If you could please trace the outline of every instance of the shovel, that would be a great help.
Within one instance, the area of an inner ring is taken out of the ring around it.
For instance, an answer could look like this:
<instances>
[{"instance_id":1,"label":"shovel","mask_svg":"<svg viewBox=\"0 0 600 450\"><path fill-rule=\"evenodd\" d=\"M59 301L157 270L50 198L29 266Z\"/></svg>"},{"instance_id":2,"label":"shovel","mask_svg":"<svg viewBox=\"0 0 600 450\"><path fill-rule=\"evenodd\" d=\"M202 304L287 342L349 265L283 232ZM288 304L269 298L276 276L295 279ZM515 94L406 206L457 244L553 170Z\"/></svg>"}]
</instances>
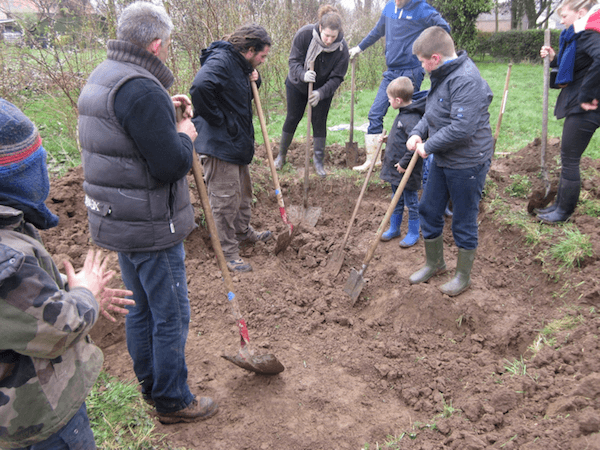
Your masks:
<instances>
[{"instance_id":1,"label":"shovel","mask_svg":"<svg viewBox=\"0 0 600 450\"><path fill-rule=\"evenodd\" d=\"M368 185L368 182L376 161L377 161L383 145L383 141L381 141L377 149L375 157L372 161L368 171L356 204L345 235L341 244L336 250L327 265L327 269L332 277L337 276L343 264L345 256L344 248L347 241L355 219L364 194ZM383 135L384 137L387 131L383 130Z\"/></svg>"},{"instance_id":2,"label":"shovel","mask_svg":"<svg viewBox=\"0 0 600 450\"><path fill-rule=\"evenodd\" d=\"M495 151L496 143L498 139L503 116L505 110L508 92L510 76L511 75L512 63L509 63L506 77L502 102L498 119L496 126L493 143L494 149Z\"/></svg>"},{"instance_id":3,"label":"shovel","mask_svg":"<svg viewBox=\"0 0 600 450\"><path fill-rule=\"evenodd\" d=\"M311 131L312 109L311 105L308 102L307 107L307 134L305 156L304 181L304 186L303 205L301 208L293 205L290 208L290 215L298 220L292 220L296 223L304 223L314 228L321 214L321 207L308 207L309 175L309 167L311 143ZM313 83L309 83L308 90L308 98L311 94L313 89ZM314 70L314 63L310 63L310 70Z\"/></svg>"},{"instance_id":4,"label":"shovel","mask_svg":"<svg viewBox=\"0 0 600 450\"><path fill-rule=\"evenodd\" d=\"M351 64L352 64L351 73L351 96L350 123L349 142L346 143L345 152L346 150L346 163L347 167L353 167L357 165L358 153L358 144L355 142L353 142L354 120L355 77L355 72L356 58L353 58Z\"/></svg>"},{"instance_id":5,"label":"shovel","mask_svg":"<svg viewBox=\"0 0 600 450\"><path fill-rule=\"evenodd\" d=\"M257 86L255 81L251 81L255 104L258 112L261 128L264 140L274 185L275 192L277 199L282 220L289 228L288 233L283 233L278 236L275 251L276 255L285 250L289 245L292 239L294 231L294 225L288 220L284 202L275 166L270 142L267 131L266 124L261 104Z\"/></svg>"},{"instance_id":6,"label":"shovel","mask_svg":"<svg viewBox=\"0 0 600 450\"><path fill-rule=\"evenodd\" d=\"M550 58L548 54L544 59L544 75L543 98L542 134L541 139L541 172L545 189L543 193L539 191L533 192L527 206L527 210L531 214L535 208L544 208L552 201L555 194L549 195L551 186L546 162L546 158L548 127L548 111L550 74L549 70L550 64ZM546 28L544 36L544 46L550 46L550 30Z\"/></svg>"},{"instance_id":7,"label":"shovel","mask_svg":"<svg viewBox=\"0 0 600 450\"><path fill-rule=\"evenodd\" d=\"M352 307L355 304L360 294L365 283L363 276L374 254L385 228L388 224L391 216L401 196L419 156L417 152L415 151L403 176L399 186L385 215L377 231L376 237L372 242L362 264L360 271L352 268L350 275L344 287L344 292L348 294L352 300Z\"/></svg>"},{"instance_id":8,"label":"shovel","mask_svg":"<svg viewBox=\"0 0 600 450\"><path fill-rule=\"evenodd\" d=\"M218 262L228 293L228 299L232 308L232 312L237 324L240 335L241 346L238 354L234 356L230 356L222 355L222 357L236 365L249 371L269 375L281 373L285 367L279 362L275 356L271 354L259 355L254 355L254 350L250 348L249 336L246 323L241 314L236 295L233 290L233 281L226 264L224 254L219 240L216 226L210 205L208 194L203 178L203 171L196 152L194 151L192 163L192 171L199 193L206 220L210 235L211 242L217 258ZM181 120L182 113L179 107L177 113L178 121Z\"/></svg>"}]
</instances>

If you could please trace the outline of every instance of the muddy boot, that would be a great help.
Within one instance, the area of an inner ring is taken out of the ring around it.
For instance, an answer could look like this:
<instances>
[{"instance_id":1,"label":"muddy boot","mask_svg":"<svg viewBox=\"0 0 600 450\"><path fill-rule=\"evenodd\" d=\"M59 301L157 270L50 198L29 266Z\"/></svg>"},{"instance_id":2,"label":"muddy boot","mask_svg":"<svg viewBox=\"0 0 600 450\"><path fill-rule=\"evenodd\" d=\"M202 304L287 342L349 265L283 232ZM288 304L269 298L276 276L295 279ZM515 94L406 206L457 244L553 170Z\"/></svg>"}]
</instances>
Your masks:
<instances>
[{"instance_id":1,"label":"muddy boot","mask_svg":"<svg viewBox=\"0 0 600 450\"><path fill-rule=\"evenodd\" d=\"M434 275L444 272L446 269L446 265L443 256L443 234L433 239L424 239L426 258L426 265L420 269L409 277L409 282L412 284L422 283L430 279Z\"/></svg>"},{"instance_id":2,"label":"muddy boot","mask_svg":"<svg viewBox=\"0 0 600 450\"><path fill-rule=\"evenodd\" d=\"M404 239L398 245L403 248L407 248L412 246L416 244L419 238L420 232L420 221L417 217L417 219L411 220L409 218L408 227L408 232Z\"/></svg>"},{"instance_id":3,"label":"muddy boot","mask_svg":"<svg viewBox=\"0 0 600 450\"><path fill-rule=\"evenodd\" d=\"M323 166L324 155L324 151L326 142L326 137L315 137L313 141L314 147L314 154L313 156L315 169L318 176L324 178L328 175Z\"/></svg>"},{"instance_id":4,"label":"muddy boot","mask_svg":"<svg viewBox=\"0 0 600 450\"><path fill-rule=\"evenodd\" d=\"M370 166L372 161L374 158L378 148L379 144L379 138L382 134L365 134L365 147L367 158L364 164L357 166L353 167L353 170L360 172L366 172ZM381 165L380 154L375 166Z\"/></svg>"},{"instance_id":5,"label":"muddy boot","mask_svg":"<svg viewBox=\"0 0 600 450\"><path fill-rule=\"evenodd\" d=\"M294 135L290 133L282 132L280 143L279 152L277 157L274 162L275 166L277 170L281 170L286 161L286 157L288 149L292 141Z\"/></svg>"},{"instance_id":6,"label":"muddy boot","mask_svg":"<svg viewBox=\"0 0 600 450\"><path fill-rule=\"evenodd\" d=\"M458 256L455 274L453 278L448 282L439 287L440 291L445 294L451 296L457 296L466 290L471 284L470 275L475 256L476 249L469 250L458 248Z\"/></svg>"},{"instance_id":7,"label":"muddy boot","mask_svg":"<svg viewBox=\"0 0 600 450\"><path fill-rule=\"evenodd\" d=\"M534 208L533 211L534 214L537 215L547 214L555 211L557 208L560 201L561 191L562 181L562 177L559 181L559 185L558 187L556 196L553 203L545 208L537 209L539 208Z\"/></svg>"},{"instance_id":8,"label":"muddy boot","mask_svg":"<svg viewBox=\"0 0 600 450\"><path fill-rule=\"evenodd\" d=\"M573 213L577 204L580 192L580 181L574 181L562 179L559 194L557 194L558 200L556 203L557 207L551 212L543 214L538 214L537 217L542 223L553 224L567 221Z\"/></svg>"},{"instance_id":9,"label":"muddy boot","mask_svg":"<svg viewBox=\"0 0 600 450\"><path fill-rule=\"evenodd\" d=\"M397 214L393 213L390 218L389 228L381 235L380 240L386 242L396 237L400 236L400 229L403 217L403 214Z\"/></svg>"}]
</instances>

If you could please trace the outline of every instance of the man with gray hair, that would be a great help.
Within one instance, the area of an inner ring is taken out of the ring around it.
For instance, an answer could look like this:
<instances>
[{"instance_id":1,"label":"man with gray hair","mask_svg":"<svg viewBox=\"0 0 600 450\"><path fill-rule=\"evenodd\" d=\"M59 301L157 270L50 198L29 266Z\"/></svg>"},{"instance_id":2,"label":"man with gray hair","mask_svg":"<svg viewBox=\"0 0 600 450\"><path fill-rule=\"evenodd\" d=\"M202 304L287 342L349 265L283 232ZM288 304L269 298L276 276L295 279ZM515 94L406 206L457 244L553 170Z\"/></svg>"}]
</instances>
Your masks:
<instances>
[{"instance_id":1,"label":"man with gray hair","mask_svg":"<svg viewBox=\"0 0 600 450\"><path fill-rule=\"evenodd\" d=\"M123 10L117 23L117 40L108 41L107 59L93 71L79 98L79 131L85 180L84 186L90 233L93 240L97 245L117 252L124 283L134 294L135 306L130 307L126 322L127 344L144 399L156 408L158 419L165 424L194 421L210 417L218 411L218 405L208 397L196 399L188 387L185 348L189 326L190 315L183 241L196 226L186 176L190 170L194 153L193 142L198 133L191 121L191 103L185 95L170 96L167 91L174 81L173 73L165 65L173 25L164 8L148 2L137 1ZM184 110L183 118L177 123L175 110L180 107Z\"/></svg>"}]
</instances>

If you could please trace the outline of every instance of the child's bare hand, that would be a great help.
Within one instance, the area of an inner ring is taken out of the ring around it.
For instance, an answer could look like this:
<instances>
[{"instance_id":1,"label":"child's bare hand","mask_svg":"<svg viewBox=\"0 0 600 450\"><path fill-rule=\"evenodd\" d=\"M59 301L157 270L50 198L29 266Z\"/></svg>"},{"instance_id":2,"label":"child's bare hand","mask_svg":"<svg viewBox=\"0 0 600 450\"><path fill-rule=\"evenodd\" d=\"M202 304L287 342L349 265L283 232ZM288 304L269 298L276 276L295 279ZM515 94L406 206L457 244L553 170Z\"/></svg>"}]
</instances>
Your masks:
<instances>
[{"instance_id":1,"label":"child's bare hand","mask_svg":"<svg viewBox=\"0 0 600 450\"><path fill-rule=\"evenodd\" d=\"M100 305L100 309L103 316L112 322L116 322L116 320L108 311L125 315L129 312L127 309L120 307L126 305L135 305L135 301L130 299L124 298L126 296L132 296L134 292L124 289L120 289L104 288L104 289L99 296L98 301Z\"/></svg>"},{"instance_id":2,"label":"child's bare hand","mask_svg":"<svg viewBox=\"0 0 600 450\"><path fill-rule=\"evenodd\" d=\"M380 135L378 139L380 143L387 143L388 135Z\"/></svg>"},{"instance_id":3,"label":"child's bare hand","mask_svg":"<svg viewBox=\"0 0 600 450\"><path fill-rule=\"evenodd\" d=\"M396 167L397 171L400 173L405 173L406 171L406 169L402 168L400 165L400 163L396 163L394 167Z\"/></svg>"}]
</instances>

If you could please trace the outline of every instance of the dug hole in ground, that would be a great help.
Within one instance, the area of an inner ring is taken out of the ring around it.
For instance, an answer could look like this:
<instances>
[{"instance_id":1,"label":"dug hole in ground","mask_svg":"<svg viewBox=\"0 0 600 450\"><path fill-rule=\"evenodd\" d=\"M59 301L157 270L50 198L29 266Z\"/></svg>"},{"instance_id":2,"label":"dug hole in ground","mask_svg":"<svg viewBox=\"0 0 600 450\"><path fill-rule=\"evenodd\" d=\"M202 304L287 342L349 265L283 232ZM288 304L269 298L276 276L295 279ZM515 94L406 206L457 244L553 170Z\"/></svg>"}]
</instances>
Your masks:
<instances>
[{"instance_id":1,"label":"dug hole in ground","mask_svg":"<svg viewBox=\"0 0 600 450\"><path fill-rule=\"evenodd\" d=\"M359 268L390 202L391 190L387 184L369 186L347 244L344 267L334 279L324 269L344 235L364 179L330 176L322 181L311 173L309 205L323 208L315 229L302 228L284 252L274 256L275 240L241 248L243 258L251 263L255 271L234 276L234 283L253 346L259 352L275 354L286 370L275 377L252 374L224 360L221 355L236 355L240 341L206 227L200 226L185 240L187 273L192 316L186 353L192 393L212 397L220 404L219 414L205 422L164 426L156 421L156 430L172 448L201 449L298 450L382 448L393 439L401 449L600 449L600 261L600 220L576 210L571 222L592 242L593 254L582 259L580 267L563 273L558 280L547 273L555 274L559 263L539 253L544 249L528 243L522 227L502 219L509 211L526 213L528 198L510 196L507 190L517 175L530 179L533 191L542 188L539 142L534 142L514 154L495 157L488 178L487 194L480 206L480 242L472 273L472 288L452 299L436 289L453 275L457 252L447 218L444 234L444 252L449 271L423 284L410 285L407 278L424 263L423 241L408 249L398 248L399 239L380 243L364 276L368 281L354 307L343 289L351 268ZM81 267L90 242L82 186L83 179L81 166L52 181L48 206L61 217L59 227L43 232L44 242L58 265L66 256L77 267ZM260 146L251 168L257 201L253 207L252 225L258 230L271 229L276 236L288 229L281 219L272 186L265 148ZM125 341L124 318L113 324L101 318L91 336L105 353L104 370L124 381L135 379ZM293 143L287 157L296 170L279 176L286 205L303 205L303 146ZM600 199L600 161L583 158L582 165L585 175L581 198ZM559 141L551 139L546 153L553 184L558 180ZM344 166L344 147L337 145L327 148L325 167ZM203 220L201 205L190 174L191 193L198 224ZM541 334L543 327L560 323L552 334ZM119 271L115 256L111 264Z\"/></svg>"}]
</instances>

